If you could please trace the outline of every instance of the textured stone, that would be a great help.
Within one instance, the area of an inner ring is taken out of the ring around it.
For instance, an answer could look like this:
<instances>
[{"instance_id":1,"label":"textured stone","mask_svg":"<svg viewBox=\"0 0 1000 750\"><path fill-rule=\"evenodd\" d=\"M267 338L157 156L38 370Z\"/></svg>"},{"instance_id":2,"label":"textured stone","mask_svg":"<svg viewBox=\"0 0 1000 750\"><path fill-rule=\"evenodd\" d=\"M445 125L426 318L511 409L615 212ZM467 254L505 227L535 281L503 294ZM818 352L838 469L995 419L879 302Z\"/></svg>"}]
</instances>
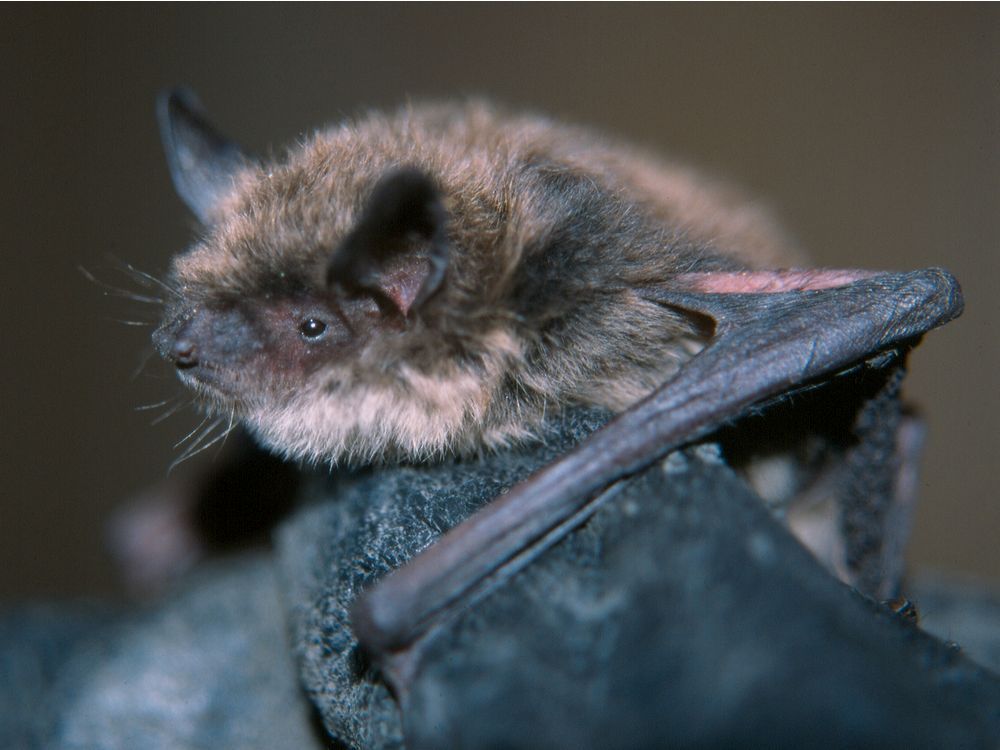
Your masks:
<instances>
[{"instance_id":1,"label":"textured stone","mask_svg":"<svg viewBox=\"0 0 1000 750\"><path fill-rule=\"evenodd\" d=\"M45 680L33 682L34 709L24 701L0 728L0 737L18 740L3 747L93 750L165 750L169 748L224 748L259 749L320 747L310 721L310 709L301 692L289 652L284 617L271 562L261 556L208 567L170 599L146 611L118 617L82 617L69 607L46 614L35 608L6 616L4 649L16 652L22 679L28 662L45 665ZM67 630L78 631L71 641L63 636Z\"/></svg>"},{"instance_id":2,"label":"textured stone","mask_svg":"<svg viewBox=\"0 0 1000 750\"><path fill-rule=\"evenodd\" d=\"M597 426L600 415L579 415L541 448L466 463L365 473L314 489L315 504L284 525L278 546L303 679L327 726L337 740L353 747L542 747L546 748L702 746L837 747L989 747L1000 732L1000 680L961 654L835 580L807 553L715 453L706 461L704 449L676 455L612 490L614 496L587 523L437 631L415 650L416 668L401 709L359 650L349 627L348 608L358 592L432 542L433 538Z\"/></svg>"},{"instance_id":3,"label":"textured stone","mask_svg":"<svg viewBox=\"0 0 1000 750\"><path fill-rule=\"evenodd\" d=\"M423 649L406 705L406 734L410 748L460 747L617 748L654 747L991 747L1000 733L1000 680L949 647L831 578L726 468L691 459L688 472L655 468L630 482L581 529L430 639Z\"/></svg>"},{"instance_id":4,"label":"textured stone","mask_svg":"<svg viewBox=\"0 0 1000 750\"><path fill-rule=\"evenodd\" d=\"M1000 679L963 653L836 581L797 543L710 446L680 452L611 489L607 502L586 523L514 575L497 580L475 604L445 622L413 650L415 668L400 706L356 644L347 616L356 593L434 542L438 535L596 429L606 415L580 412L555 425L542 444L475 460L313 477L306 502L278 531L274 556L261 554L208 565L169 599L137 613L74 605L12 609L0 616L0 746L22 748L281 748L602 747L993 747L1000 732ZM975 592L962 595L940 589L924 591L929 625L947 638L969 638L972 656L994 663L996 601ZM932 621L930 609L944 612L946 604L962 617Z\"/></svg>"},{"instance_id":5,"label":"textured stone","mask_svg":"<svg viewBox=\"0 0 1000 750\"><path fill-rule=\"evenodd\" d=\"M577 412L552 425L544 442L524 449L486 456L482 459L416 467L393 467L320 481L313 489L313 505L302 510L279 530L277 546L303 680L328 729L338 740L359 748L399 747L403 740L398 707L384 684L368 668L349 627L348 610L358 592L432 543L443 532L599 427L608 416L600 412Z\"/></svg>"}]
</instances>

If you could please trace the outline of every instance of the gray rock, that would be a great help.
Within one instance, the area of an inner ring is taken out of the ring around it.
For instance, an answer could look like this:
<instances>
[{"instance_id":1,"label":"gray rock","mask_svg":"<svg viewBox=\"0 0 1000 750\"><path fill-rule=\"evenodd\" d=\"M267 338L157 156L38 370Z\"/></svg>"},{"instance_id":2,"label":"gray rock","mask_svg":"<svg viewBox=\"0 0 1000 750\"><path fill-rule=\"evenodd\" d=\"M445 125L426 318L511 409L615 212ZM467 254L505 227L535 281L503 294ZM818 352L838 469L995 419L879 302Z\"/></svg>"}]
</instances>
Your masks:
<instances>
[{"instance_id":1,"label":"gray rock","mask_svg":"<svg viewBox=\"0 0 1000 750\"><path fill-rule=\"evenodd\" d=\"M96 602L37 602L5 607L0 613L0 748L28 749L46 747L51 730L64 707L53 699L54 686L76 654L98 647L102 639L122 615L116 608Z\"/></svg>"},{"instance_id":2,"label":"gray rock","mask_svg":"<svg viewBox=\"0 0 1000 750\"><path fill-rule=\"evenodd\" d=\"M18 661L50 665L44 679L20 684L32 687L33 708L24 701L0 725L5 747L30 747L89 750L118 750L184 748L270 750L274 748L318 748L307 703L302 694L288 648L283 611L271 562L259 556L210 567L194 578L176 596L146 612L86 623L67 606L59 616L42 616L37 609L6 617L4 648L19 652ZM72 641L59 637L63 631L86 625ZM22 667L18 670L23 679L28 669Z\"/></svg>"},{"instance_id":3,"label":"gray rock","mask_svg":"<svg viewBox=\"0 0 1000 750\"><path fill-rule=\"evenodd\" d=\"M515 747L519 748L644 747L992 747L1000 733L1000 680L956 650L831 578L717 456L701 450L675 456L614 488L615 496L583 526L426 639L414 652L415 670L399 705L359 649L349 626L348 609L357 592L406 560L458 521L597 426L600 415L587 415L535 450L465 464L388 470L346 478L314 490L316 503L282 527L278 546L303 678L328 730L340 743L361 748Z\"/></svg>"},{"instance_id":4,"label":"gray rock","mask_svg":"<svg viewBox=\"0 0 1000 750\"><path fill-rule=\"evenodd\" d=\"M588 524L430 639L423 647L405 706L407 747L629 748L646 747L897 747L901 748L994 747L1000 732L1000 680L953 649L834 580L763 508L761 504L726 467L691 459L686 472L656 468L631 481Z\"/></svg>"},{"instance_id":5,"label":"gray rock","mask_svg":"<svg viewBox=\"0 0 1000 750\"><path fill-rule=\"evenodd\" d=\"M683 452L612 488L608 501L585 524L436 629L411 652L416 669L398 703L353 637L347 613L356 593L430 544L444 531L599 427L606 415L583 411L566 417L539 445L478 460L314 477L308 503L278 529L275 556L262 554L209 565L171 598L143 611L127 613L81 605L23 608L0 614L0 747L115 750L119 748L514 747L995 747L1000 733L1000 678L958 650L836 581L790 536L717 453L704 446ZM996 602L938 593L918 593L928 621L944 638L969 639L970 652L985 665L994 657ZM932 623L931 610L965 613Z\"/></svg>"},{"instance_id":6,"label":"gray rock","mask_svg":"<svg viewBox=\"0 0 1000 750\"><path fill-rule=\"evenodd\" d=\"M281 528L277 536L277 549L290 611L292 631L304 683L327 728L337 740L358 748L401 747L403 739L398 707L387 688L367 666L349 626L348 610L358 592L432 543L442 533L570 447L606 421L605 412L576 412L553 424L541 444L476 460L415 467L394 467L319 480L312 490L314 505L303 510Z\"/></svg>"},{"instance_id":7,"label":"gray rock","mask_svg":"<svg viewBox=\"0 0 1000 750\"><path fill-rule=\"evenodd\" d=\"M954 642L970 658L996 672L1000 672L1000 589L989 587L980 581L949 575L925 573L916 577L909 589L909 595L918 610L921 628L945 641Z\"/></svg>"}]
</instances>

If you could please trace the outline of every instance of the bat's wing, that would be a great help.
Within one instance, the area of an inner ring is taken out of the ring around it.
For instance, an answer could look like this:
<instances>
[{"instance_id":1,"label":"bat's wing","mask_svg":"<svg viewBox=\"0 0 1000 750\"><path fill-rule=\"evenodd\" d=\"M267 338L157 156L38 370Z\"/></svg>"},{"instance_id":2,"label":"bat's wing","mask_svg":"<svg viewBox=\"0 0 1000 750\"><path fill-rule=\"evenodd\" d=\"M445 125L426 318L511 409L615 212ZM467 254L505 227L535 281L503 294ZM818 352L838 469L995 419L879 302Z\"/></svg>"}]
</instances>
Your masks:
<instances>
[{"instance_id":1,"label":"bat's wing","mask_svg":"<svg viewBox=\"0 0 1000 750\"><path fill-rule=\"evenodd\" d=\"M761 403L889 352L912 346L923 333L960 315L963 303L957 280L944 270L932 269L909 273L876 273L855 271L798 271L684 275L670 288L647 289L646 295L657 302L712 319L716 326L713 341L665 385L609 423L574 450L475 514L357 600L352 616L357 639L373 654L385 656L407 649L449 612L460 610L476 595L485 579L516 570L592 514L602 501L599 493L615 481L639 471L672 450L697 439Z\"/></svg>"}]
</instances>

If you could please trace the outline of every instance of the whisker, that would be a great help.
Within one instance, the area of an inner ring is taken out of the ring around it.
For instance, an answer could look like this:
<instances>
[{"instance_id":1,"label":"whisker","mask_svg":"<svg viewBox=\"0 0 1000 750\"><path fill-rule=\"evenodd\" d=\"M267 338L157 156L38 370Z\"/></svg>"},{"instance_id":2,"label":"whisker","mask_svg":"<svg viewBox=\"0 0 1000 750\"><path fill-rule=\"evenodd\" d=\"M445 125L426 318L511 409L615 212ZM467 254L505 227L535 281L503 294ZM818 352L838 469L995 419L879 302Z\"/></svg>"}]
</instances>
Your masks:
<instances>
[{"instance_id":1,"label":"whisker","mask_svg":"<svg viewBox=\"0 0 1000 750\"><path fill-rule=\"evenodd\" d=\"M103 319L128 326L145 327L152 326L154 323L150 321L143 321L129 320L107 317Z\"/></svg>"},{"instance_id":2,"label":"whisker","mask_svg":"<svg viewBox=\"0 0 1000 750\"><path fill-rule=\"evenodd\" d=\"M147 304L154 304L160 306L165 304L163 298L148 295L144 295L123 289L114 288L109 286L103 293L107 296L112 296L126 299L132 301Z\"/></svg>"},{"instance_id":3,"label":"whisker","mask_svg":"<svg viewBox=\"0 0 1000 750\"><path fill-rule=\"evenodd\" d=\"M187 441L200 430L211 417L207 414L200 423L185 436L173 445L174 449L178 448Z\"/></svg>"},{"instance_id":4,"label":"whisker","mask_svg":"<svg viewBox=\"0 0 1000 750\"><path fill-rule=\"evenodd\" d=\"M182 408L186 406L189 406L194 403L194 398L193 398L185 402L182 397L174 406L150 422L151 426L154 426L162 422L174 414Z\"/></svg>"},{"instance_id":5,"label":"whisker","mask_svg":"<svg viewBox=\"0 0 1000 750\"><path fill-rule=\"evenodd\" d=\"M221 440L224 441L230 431L228 430L216 436L211 440L195 450L188 449L185 453L173 462L170 466L168 471L173 470L176 466L185 461L206 450Z\"/></svg>"},{"instance_id":6,"label":"whisker","mask_svg":"<svg viewBox=\"0 0 1000 750\"><path fill-rule=\"evenodd\" d=\"M216 455L222 451L230 433L235 429L235 417L236 405L234 404L231 410L231 412L228 425L223 435L223 440L218 450Z\"/></svg>"},{"instance_id":7,"label":"whisker","mask_svg":"<svg viewBox=\"0 0 1000 750\"><path fill-rule=\"evenodd\" d=\"M184 450L174 461L170 466L171 469L178 464L190 458L194 455L204 450L207 446L202 444L208 439L219 425L222 424L223 417L218 417L204 429L199 432L197 437ZM212 438L207 445L213 445L224 437L224 434L219 434Z\"/></svg>"},{"instance_id":8,"label":"whisker","mask_svg":"<svg viewBox=\"0 0 1000 750\"><path fill-rule=\"evenodd\" d=\"M179 296L179 292L164 281L149 273L138 269L128 262L122 261L117 261L120 263L119 270L127 274L137 281L147 286L151 285L155 285L160 287L172 296Z\"/></svg>"},{"instance_id":9,"label":"whisker","mask_svg":"<svg viewBox=\"0 0 1000 750\"><path fill-rule=\"evenodd\" d=\"M134 411L145 411L155 409L164 406L172 401L177 397L172 397L156 403L137 406L138 407L134 407Z\"/></svg>"},{"instance_id":10,"label":"whisker","mask_svg":"<svg viewBox=\"0 0 1000 750\"><path fill-rule=\"evenodd\" d=\"M150 361L155 351L151 346L147 346L144 351L137 366L131 374L130 380L135 381L142 373L146 366Z\"/></svg>"},{"instance_id":11,"label":"whisker","mask_svg":"<svg viewBox=\"0 0 1000 750\"><path fill-rule=\"evenodd\" d=\"M185 455L187 455L196 448L223 422L223 418L219 417L212 422L190 443L185 452Z\"/></svg>"},{"instance_id":12,"label":"whisker","mask_svg":"<svg viewBox=\"0 0 1000 750\"><path fill-rule=\"evenodd\" d=\"M78 268L79 272L89 281L104 289L104 294L108 296L114 296L123 298L138 302L163 306L164 302L163 298L148 295L144 295L111 285L95 277L91 272L81 265Z\"/></svg>"}]
</instances>

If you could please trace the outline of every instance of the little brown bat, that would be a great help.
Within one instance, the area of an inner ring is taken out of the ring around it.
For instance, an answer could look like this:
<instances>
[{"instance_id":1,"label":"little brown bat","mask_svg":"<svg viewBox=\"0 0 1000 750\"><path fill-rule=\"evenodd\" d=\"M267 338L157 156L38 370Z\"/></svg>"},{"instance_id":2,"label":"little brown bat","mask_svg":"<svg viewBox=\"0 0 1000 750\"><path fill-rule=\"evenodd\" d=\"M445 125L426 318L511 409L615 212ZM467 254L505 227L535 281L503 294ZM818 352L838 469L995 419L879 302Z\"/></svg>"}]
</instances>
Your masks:
<instances>
[{"instance_id":1,"label":"little brown bat","mask_svg":"<svg viewBox=\"0 0 1000 750\"><path fill-rule=\"evenodd\" d=\"M243 424L267 447L287 457L321 464L405 462L474 454L531 439L541 423L572 404L603 406L622 415L570 454L459 527L360 601L354 617L359 637L373 650L401 649L495 569L585 516L588 499L612 482L768 398L904 346L961 310L957 285L947 273L879 274L857 271L770 271L797 262L797 252L768 217L728 188L589 133L536 117L510 115L483 103L406 107L391 115L374 114L316 133L268 163L251 158L207 123L191 96L175 91L160 100L161 129L176 189L203 225L200 239L174 261L168 283L174 293L154 343L211 411Z\"/></svg>"},{"instance_id":2,"label":"little brown bat","mask_svg":"<svg viewBox=\"0 0 1000 750\"><path fill-rule=\"evenodd\" d=\"M509 117L480 104L410 108L390 117L375 116L316 134L276 163L257 165L220 137L209 137L194 111L177 95L166 103L164 132L178 189L205 227L204 237L175 262L171 281L179 296L155 338L159 352L176 363L181 377L227 417L231 410L265 443L286 456L321 462L411 460L493 448L526 438L547 412L574 401L622 410L663 382L704 336L697 323L643 293L687 272L734 270L786 262L793 255L767 218L688 173L655 167L641 156L540 119Z\"/></svg>"}]
</instances>

